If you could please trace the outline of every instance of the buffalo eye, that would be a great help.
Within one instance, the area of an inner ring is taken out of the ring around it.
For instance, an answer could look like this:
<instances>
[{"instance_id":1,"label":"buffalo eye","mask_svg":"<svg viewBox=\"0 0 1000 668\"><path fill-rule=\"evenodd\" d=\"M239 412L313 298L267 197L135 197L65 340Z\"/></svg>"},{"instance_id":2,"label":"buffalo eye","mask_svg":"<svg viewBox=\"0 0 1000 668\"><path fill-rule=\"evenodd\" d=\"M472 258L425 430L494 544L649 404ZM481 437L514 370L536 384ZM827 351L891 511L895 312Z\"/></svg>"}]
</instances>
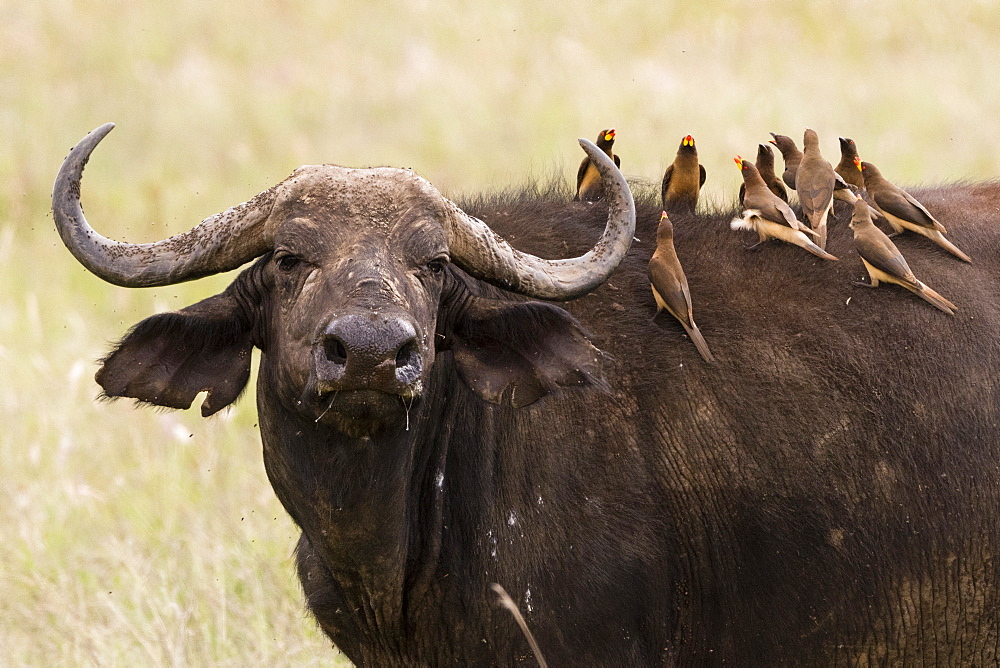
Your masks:
<instances>
[{"instance_id":1,"label":"buffalo eye","mask_svg":"<svg viewBox=\"0 0 1000 668\"><path fill-rule=\"evenodd\" d=\"M279 270L286 273L291 271L293 269L300 263L301 259L295 255L287 254L283 254L275 257L275 264Z\"/></svg>"},{"instance_id":2,"label":"buffalo eye","mask_svg":"<svg viewBox=\"0 0 1000 668\"><path fill-rule=\"evenodd\" d=\"M444 257L439 257L427 262L426 267L431 273L436 275L442 273L448 261L448 259Z\"/></svg>"}]
</instances>

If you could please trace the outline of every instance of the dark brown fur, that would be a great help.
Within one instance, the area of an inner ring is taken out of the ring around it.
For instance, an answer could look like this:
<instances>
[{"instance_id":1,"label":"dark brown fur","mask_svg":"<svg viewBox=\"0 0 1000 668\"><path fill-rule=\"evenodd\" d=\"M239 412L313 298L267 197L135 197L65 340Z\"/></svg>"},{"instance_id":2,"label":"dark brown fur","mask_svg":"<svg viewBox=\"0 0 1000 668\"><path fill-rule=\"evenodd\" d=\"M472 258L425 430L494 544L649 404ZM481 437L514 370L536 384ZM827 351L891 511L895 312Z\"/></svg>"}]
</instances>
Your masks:
<instances>
[{"instance_id":1,"label":"dark brown fur","mask_svg":"<svg viewBox=\"0 0 1000 668\"><path fill-rule=\"evenodd\" d=\"M717 365L691 364L691 345L651 317L655 310L645 269L655 245L660 193L640 194L635 245L619 269L594 293L559 307L533 307L449 268L440 289L435 334L440 334L425 396L410 409L408 431L397 413L363 439L302 415L275 375L275 263L265 256L218 299L265 354L257 389L267 471L278 496L304 532L298 546L299 571L310 608L333 641L358 665L507 665L531 659L530 649L510 615L494 606L488 585L497 581L512 594L552 665L993 664L1000 621L996 556L1000 551L1000 293L1000 184L974 184L917 191L960 243L977 248L977 265L957 265L920 238L901 237L897 243L917 271L961 307L950 320L908 295L856 289L850 283L864 275L845 219L831 219L828 248L846 261L829 264L781 243L749 252L727 226L733 211L676 224L674 243L698 303L698 324L713 344ZM525 193L481 197L463 205L524 251L560 258L587 250L604 227L604 204L566 203L569 193ZM482 374L515 363L540 400L522 408L490 401L461 370L460 349L484 352ZM581 363L584 331L606 355L599 370L536 376L539 355ZM165 321L154 337L160 341L185 327Z\"/></svg>"}]
</instances>

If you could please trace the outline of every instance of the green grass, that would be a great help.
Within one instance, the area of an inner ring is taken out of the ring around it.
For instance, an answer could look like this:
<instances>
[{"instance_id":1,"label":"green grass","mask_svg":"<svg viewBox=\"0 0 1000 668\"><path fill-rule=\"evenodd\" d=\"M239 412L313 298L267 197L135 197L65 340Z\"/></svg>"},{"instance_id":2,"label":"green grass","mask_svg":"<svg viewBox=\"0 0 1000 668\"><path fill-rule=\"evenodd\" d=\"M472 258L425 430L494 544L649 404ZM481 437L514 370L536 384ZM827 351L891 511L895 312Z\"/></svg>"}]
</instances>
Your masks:
<instances>
[{"instance_id":1,"label":"green grass","mask_svg":"<svg viewBox=\"0 0 1000 668\"><path fill-rule=\"evenodd\" d=\"M624 170L628 176L657 183L684 133L694 134L708 174L706 200L729 205L740 180L732 156L751 156L770 130L798 137L807 125L819 131L826 158L837 160L837 135L851 136L890 179L908 183L1000 177L1000 15L990 3L850 2L583 3L572 8L520 1L489 10L473 2L341 3L121 3L0 0L0 323L0 662L12 665L326 665L336 656L306 614L290 557L297 533L274 497L263 473L252 393L232 410L208 421L191 412L160 412L95 401L94 361L132 324L152 312L178 308L222 289L227 276L166 288L130 291L103 284L76 264L56 236L48 211L51 182L66 151L86 132L109 119L120 124L97 151L87 173L83 204L96 227L109 236L140 242L165 237L273 185L301 163L411 166L453 196L559 175L570 180L582 155L574 140L614 125Z\"/></svg>"}]
</instances>

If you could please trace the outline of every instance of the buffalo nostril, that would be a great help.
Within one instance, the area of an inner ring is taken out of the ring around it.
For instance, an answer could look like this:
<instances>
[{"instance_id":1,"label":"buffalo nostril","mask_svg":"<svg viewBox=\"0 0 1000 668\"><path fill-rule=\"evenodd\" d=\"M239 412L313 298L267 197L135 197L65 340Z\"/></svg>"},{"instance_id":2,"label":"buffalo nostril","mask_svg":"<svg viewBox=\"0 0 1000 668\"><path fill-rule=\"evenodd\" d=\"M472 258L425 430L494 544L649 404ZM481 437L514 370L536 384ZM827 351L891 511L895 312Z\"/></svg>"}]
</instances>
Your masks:
<instances>
[{"instance_id":1,"label":"buffalo nostril","mask_svg":"<svg viewBox=\"0 0 1000 668\"><path fill-rule=\"evenodd\" d=\"M396 369L403 369L409 367L413 367L419 365L419 350L415 339L410 339L398 349L395 360Z\"/></svg>"},{"instance_id":2,"label":"buffalo nostril","mask_svg":"<svg viewBox=\"0 0 1000 668\"><path fill-rule=\"evenodd\" d=\"M324 341L324 348L326 356L328 360L337 364L346 364L347 358L347 351L342 341L332 336Z\"/></svg>"}]
</instances>

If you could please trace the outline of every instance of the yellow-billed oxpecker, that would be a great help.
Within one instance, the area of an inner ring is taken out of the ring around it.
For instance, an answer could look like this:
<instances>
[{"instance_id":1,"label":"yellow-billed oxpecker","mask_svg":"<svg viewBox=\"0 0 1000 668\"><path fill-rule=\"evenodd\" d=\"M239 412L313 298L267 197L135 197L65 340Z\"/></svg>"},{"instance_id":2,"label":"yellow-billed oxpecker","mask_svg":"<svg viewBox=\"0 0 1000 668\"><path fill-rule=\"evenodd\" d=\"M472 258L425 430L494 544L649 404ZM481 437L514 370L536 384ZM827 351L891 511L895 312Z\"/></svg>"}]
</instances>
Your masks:
<instances>
[{"instance_id":1,"label":"yellow-billed oxpecker","mask_svg":"<svg viewBox=\"0 0 1000 668\"><path fill-rule=\"evenodd\" d=\"M589 157L585 157L580 164L577 175L575 200L586 201L596 201L604 198L604 191L601 178L596 166L592 162ZM620 158L611 151L615 140L615 129L611 128L601 131L595 143L602 150L614 161L615 166L620 168Z\"/></svg>"},{"instance_id":2,"label":"yellow-billed oxpecker","mask_svg":"<svg viewBox=\"0 0 1000 668\"><path fill-rule=\"evenodd\" d=\"M675 251L673 243L673 228L666 212L663 211L658 225L656 249L648 265L648 274L652 291L657 307L657 316L663 310L668 311L683 327L705 361L710 363L714 362L714 357L693 318L692 302L687 280Z\"/></svg>"},{"instance_id":3,"label":"yellow-billed oxpecker","mask_svg":"<svg viewBox=\"0 0 1000 668\"><path fill-rule=\"evenodd\" d=\"M865 188L871 200L896 233L908 230L924 236L963 261L972 262L970 257L945 238L947 231L944 226L931 215L929 211L907 192L885 179L874 165L868 162L862 162L859 158L856 162L857 169L861 171L864 180Z\"/></svg>"},{"instance_id":4,"label":"yellow-billed oxpecker","mask_svg":"<svg viewBox=\"0 0 1000 668\"><path fill-rule=\"evenodd\" d=\"M871 279L871 284L855 281L856 285L867 287L876 287L882 282L897 284L912 292L940 310L954 316L955 305L916 278L898 249L885 233L876 227L872 221L867 203L861 198L856 198L850 225L854 234L854 243Z\"/></svg>"},{"instance_id":5,"label":"yellow-billed oxpecker","mask_svg":"<svg viewBox=\"0 0 1000 668\"><path fill-rule=\"evenodd\" d=\"M755 247L769 239L777 239L804 249L820 258L833 261L839 258L828 253L809 239L806 234L816 234L796 219L788 204L780 199L769 190L753 164L737 156L734 161L741 170L745 183L744 209L742 218L734 218L729 225L734 230L749 230L757 232L759 236L759 242L750 247Z\"/></svg>"},{"instance_id":6,"label":"yellow-billed oxpecker","mask_svg":"<svg viewBox=\"0 0 1000 668\"><path fill-rule=\"evenodd\" d=\"M770 146L761 142L758 146L757 158L755 162L756 168L770 191L784 201L788 202L788 195L785 186L780 178L776 174L774 168L775 161L773 152ZM746 184L741 182L739 193L739 201L742 206L744 202Z\"/></svg>"},{"instance_id":7,"label":"yellow-billed oxpecker","mask_svg":"<svg viewBox=\"0 0 1000 668\"><path fill-rule=\"evenodd\" d=\"M666 170L662 180L661 189L661 199L663 208L672 212L688 212L693 213L696 207L700 191L706 179L706 170L698 161L698 156L694 138L690 135L686 135L681 142L674 161Z\"/></svg>"},{"instance_id":8,"label":"yellow-billed oxpecker","mask_svg":"<svg viewBox=\"0 0 1000 668\"><path fill-rule=\"evenodd\" d=\"M817 232L817 245L825 250L827 235L827 220L833 206L833 197L837 179L832 165L821 156L817 132L807 128L804 133L804 147L802 157L795 175L795 188L798 195L803 216L807 219L812 229Z\"/></svg>"}]
</instances>

